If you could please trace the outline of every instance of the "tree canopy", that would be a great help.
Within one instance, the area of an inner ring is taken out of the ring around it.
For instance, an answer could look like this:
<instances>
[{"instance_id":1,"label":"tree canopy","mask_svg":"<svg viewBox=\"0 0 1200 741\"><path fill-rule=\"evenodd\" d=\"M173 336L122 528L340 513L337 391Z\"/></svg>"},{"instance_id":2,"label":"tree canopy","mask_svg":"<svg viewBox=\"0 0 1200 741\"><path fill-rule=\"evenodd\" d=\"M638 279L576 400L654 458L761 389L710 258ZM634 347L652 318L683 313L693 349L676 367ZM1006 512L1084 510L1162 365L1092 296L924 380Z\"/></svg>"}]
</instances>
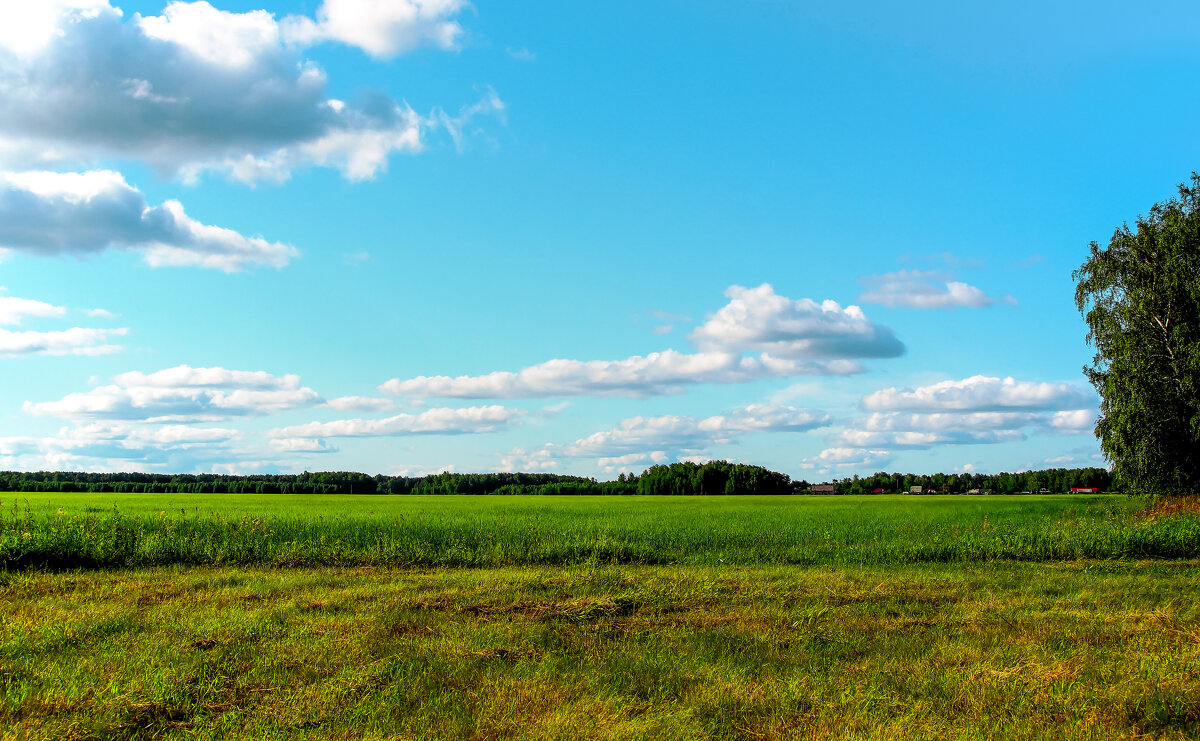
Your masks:
<instances>
[{"instance_id":1,"label":"tree canopy","mask_svg":"<svg viewBox=\"0 0 1200 741\"><path fill-rule=\"evenodd\" d=\"M1093 362L1083 370L1102 398L1096 430L1104 454L1112 463L1118 484L1137 494L1194 493L1200 488L1200 175L1193 173L1190 183L1179 186L1179 197L1154 205L1147 216L1139 217L1134 231L1126 224L1116 230L1107 248L1091 242L1089 259L1072 275L1077 282L1075 300L1089 327L1087 338L1096 350Z\"/></svg>"}]
</instances>

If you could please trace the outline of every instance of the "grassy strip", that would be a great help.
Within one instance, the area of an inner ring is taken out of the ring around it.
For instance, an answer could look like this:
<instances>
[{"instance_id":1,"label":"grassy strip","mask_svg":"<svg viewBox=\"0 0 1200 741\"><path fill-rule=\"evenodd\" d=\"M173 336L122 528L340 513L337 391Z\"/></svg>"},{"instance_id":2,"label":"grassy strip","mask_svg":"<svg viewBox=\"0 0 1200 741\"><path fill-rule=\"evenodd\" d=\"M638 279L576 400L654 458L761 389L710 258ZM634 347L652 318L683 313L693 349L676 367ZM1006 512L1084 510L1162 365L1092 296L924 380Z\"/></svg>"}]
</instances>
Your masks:
<instances>
[{"instance_id":1,"label":"grassy strip","mask_svg":"<svg viewBox=\"0 0 1200 741\"><path fill-rule=\"evenodd\" d=\"M598 566L442 570L175 568L108 572L8 574L0 577L0 737L23 739L166 738L657 738L1117 739L1136 736L1194 740L1200 724L1200 561L825 567Z\"/></svg>"},{"instance_id":2,"label":"grassy strip","mask_svg":"<svg viewBox=\"0 0 1200 741\"><path fill-rule=\"evenodd\" d=\"M115 500L107 511L95 497L58 494L36 504L14 500L0 510L0 568L103 568L171 565L379 566L400 567L613 564L777 564L834 565L1130 558L1191 558L1200 556L1200 515L1186 511L1169 517L1143 516L1144 503L1117 497L680 497L502 497L257 497L185 499L185 505L161 501L153 512L140 499Z\"/></svg>"}]
</instances>

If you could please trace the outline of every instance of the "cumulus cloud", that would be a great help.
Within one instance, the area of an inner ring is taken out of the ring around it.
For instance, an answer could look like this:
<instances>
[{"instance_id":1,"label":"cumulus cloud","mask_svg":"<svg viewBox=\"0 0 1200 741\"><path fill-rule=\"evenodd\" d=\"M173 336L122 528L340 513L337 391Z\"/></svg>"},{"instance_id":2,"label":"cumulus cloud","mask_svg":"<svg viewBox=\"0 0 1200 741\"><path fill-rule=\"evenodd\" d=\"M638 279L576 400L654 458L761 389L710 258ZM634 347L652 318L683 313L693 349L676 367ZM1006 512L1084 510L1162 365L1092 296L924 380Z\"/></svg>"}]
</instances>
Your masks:
<instances>
[{"instance_id":1,"label":"cumulus cloud","mask_svg":"<svg viewBox=\"0 0 1200 741\"><path fill-rule=\"evenodd\" d=\"M433 46L445 49L456 49L463 30L454 17L468 4L463 0L344 0L324 0L317 12L315 21L303 16L288 16L282 23L283 32L288 41L306 45L328 40L358 47L375 57L391 58L422 46Z\"/></svg>"},{"instance_id":2,"label":"cumulus cloud","mask_svg":"<svg viewBox=\"0 0 1200 741\"><path fill-rule=\"evenodd\" d=\"M1094 409L1090 408L1055 412L1051 417L1049 423L1052 428L1068 434L1079 434L1093 432L1095 428L1098 412Z\"/></svg>"},{"instance_id":3,"label":"cumulus cloud","mask_svg":"<svg viewBox=\"0 0 1200 741\"><path fill-rule=\"evenodd\" d=\"M861 368L855 363L841 360L821 361L795 361L765 357L751 358L729 353L682 353L671 350L614 361L585 361L556 359L514 372L495 372L481 376L422 376L407 380L391 379L379 387L382 392L397 396L420 397L493 398L527 398L565 396L641 396L681 392L685 386L700 383L739 383L765 378L802 375L832 375L858 372Z\"/></svg>"},{"instance_id":4,"label":"cumulus cloud","mask_svg":"<svg viewBox=\"0 0 1200 741\"><path fill-rule=\"evenodd\" d=\"M867 468L879 466L889 461L892 457L890 451L859 448L836 447L824 450L813 458L806 459L806 463L814 465L829 466L844 468Z\"/></svg>"},{"instance_id":5,"label":"cumulus cloud","mask_svg":"<svg viewBox=\"0 0 1200 741\"><path fill-rule=\"evenodd\" d=\"M772 285L764 283L754 289L735 285L724 291L730 302L689 335L693 342L702 350L727 352L756 351L780 358L890 358L902 355L906 349L889 328L873 324L857 306L842 307L836 302L828 300L818 303L810 299L793 300L775 293Z\"/></svg>"},{"instance_id":6,"label":"cumulus cloud","mask_svg":"<svg viewBox=\"0 0 1200 741\"><path fill-rule=\"evenodd\" d=\"M442 435L487 433L505 429L527 414L522 410L493 405L462 408L433 408L416 415L405 413L382 419L348 419L325 422L315 422L278 429L270 433L273 437L291 440L333 437L382 437L437 434Z\"/></svg>"},{"instance_id":7,"label":"cumulus cloud","mask_svg":"<svg viewBox=\"0 0 1200 741\"><path fill-rule=\"evenodd\" d=\"M1022 440L1024 426L1020 425L1012 429L975 429L964 423L962 428L929 429L918 426L906 429L900 426L890 429L864 429L860 427L850 427L830 435L829 440L834 444L857 446L885 446L889 448L901 448L924 449L943 445L992 444ZM911 423L919 426L919 421Z\"/></svg>"},{"instance_id":8,"label":"cumulus cloud","mask_svg":"<svg viewBox=\"0 0 1200 741\"><path fill-rule=\"evenodd\" d=\"M134 372L113 377L113 383L84 392L72 393L57 401L24 404L23 409L31 415L79 419L87 418L160 422L191 422L261 414L313 406L322 400L316 392L300 385L300 377L294 375L276 376L260 371L234 371L221 368L194 368L184 365L149 374Z\"/></svg>"},{"instance_id":9,"label":"cumulus cloud","mask_svg":"<svg viewBox=\"0 0 1200 741\"><path fill-rule=\"evenodd\" d=\"M862 401L863 408L869 411L893 411L936 412L949 411L964 412L1030 410L1040 411L1081 409L1095 406L1095 399L1092 394L1072 384L1022 381L1009 377L1003 378L978 375L960 380L949 380L913 389L886 388L865 396Z\"/></svg>"},{"instance_id":10,"label":"cumulus cloud","mask_svg":"<svg viewBox=\"0 0 1200 741\"><path fill-rule=\"evenodd\" d=\"M264 10L255 10L244 13L234 13L220 10L203 0L199 2L168 2L161 16L134 16L134 23L146 37L175 44L210 64L236 68L243 68L254 64L256 60L276 49L281 41L279 27L272 14Z\"/></svg>"},{"instance_id":11,"label":"cumulus cloud","mask_svg":"<svg viewBox=\"0 0 1200 741\"><path fill-rule=\"evenodd\" d=\"M12 170L84 162L106 157L130 157L189 180L213 170L245 182L286 180L297 167L336 167L349 179L371 178L386 167L391 154L421 152L426 132L442 126L440 110L424 116L382 94L366 92L351 102L327 97L325 70L299 56L303 45L331 39L360 46L377 55L388 56L425 43L443 47L453 46L458 35L453 17L463 5L449 0L329 0L319 8L317 21L293 16L279 21L265 11L230 13L203 2L170 2L160 16L125 16L106 2L53 1L43 11L6 10L5 21L34 31L0 33L0 164ZM464 114L468 117L497 111L490 95L482 106Z\"/></svg>"},{"instance_id":12,"label":"cumulus cloud","mask_svg":"<svg viewBox=\"0 0 1200 741\"><path fill-rule=\"evenodd\" d=\"M88 422L62 428L53 436L42 438L0 438L0 454L18 456L32 463L36 461L56 465L81 465L93 469L98 468L127 467L130 463L148 467L189 464L210 456L228 457L231 453L230 445L242 437L237 430L222 428L202 428L184 425L148 425L101 422Z\"/></svg>"},{"instance_id":13,"label":"cumulus cloud","mask_svg":"<svg viewBox=\"0 0 1200 741\"><path fill-rule=\"evenodd\" d=\"M203 224L187 216L181 204L173 200L151 207L141 192L129 185L119 173L111 171L64 173L38 171L0 174L0 247L39 254L84 253L110 248L137 251L151 266L192 265L234 272L253 265L284 266L297 252L292 246L255 237L247 237L228 229ZM5 309L0 303L0 319Z\"/></svg>"},{"instance_id":14,"label":"cumulus cloud","mask_svg":"<svg viewBox=\"0 0 1200 741\"><path fill-rule=\"evenodd\" d=\"M361 411L382 412L393 411L396 407L396 402L388 399L358 396L345 396L328 400L322 406L340 411Z\"/></svg>"},{"instance_id":15,"label":"cumulus cloud","mask_svg":"<svg viewBox=\"0 0 1200 741\"><path fill-rule=\"evenodd\" d=\"M322 439L306 438L278 438L270 441L270 446L275 450L282 453L295 453L312 454L337 452L338 449Z\"/></svg>"},{"instance_id":16,"label":"cumulus cloud","mask_svg":"<svg viewBox=\"0 0 1200 741\"><path fill-rule=\"evenodd\" d=\"M478 376L421 376L405 380L391 379L379 387L383 393L407 397L520 398L571 396L640 396L677 393L689 385L705 383L742 383L761 379L815 375L845 375L862 372L861 358L893 357L904 352L904 347L889 329L873 324L857 306L843 308L831 300L820 304L807 299L796 301L777 295L769 284L751 290L734 285L726 293L731 302L690 335L701 351L689 354L670 349L620 360L585 360L555 359L514 372L500 371Z\"/></svg>"},{"instance_id":17,"label":"cumulus cloud","mask_svg":"<svg viewBox=\"0 0 1200 741\"><path fill-rule=\"evenodd\" d=\"M859 297L860 301L888 306L922 309L953 309L961 307L980 308L1000 303L1015 305L1016 301L1010 296L1000 299L993 298L977 287L955 280L944 274L932 271L902 270L897 272L865 277L860 280L866 290Z\"/></svg>"},{"instance_id":18,"label":"cumulus cloud","mask_svg":"<svg viewBox=\"0 0 1200 741\"><path fill-rule=\"evenodd\" d=\"M738 408L728 414L702 418L672 415L627 418L612 429L598 432L565 445L548 444L531 452L516 448L501 460L503 470L557 468L562 460L596 459L603 468L615 470L648 461L657 463L689 456L703 455L711 445L733 442L744 434L778 432L802 432L828 426L832 419L823 412L799 408L753 404Z\"/></svg>"},{"instance_id":19,"label":"cumulus cloud","mask_svg":"<svg viewBox=\"0 0 1200 741\"><path fill-rule=\"evenodd\" d=\"M869 412L866 416L852 420L828 436L829 443L839 449L923 449L947 445L995 444L1023 440L1031 431L1073 434L1089 431L1094 425L1098 402L1090 392L1070 384L1021 381L1011 378L975 376L966 379L945 381L913 389L888 388L866 395L861 406Z\"/></svg>"},{"instance_id":20,"label":"cumulus cloud","mask_svg":"<svg viewBox=\"0 0 1200 741\"><path fill-rule=\"evenodd\" d=\"M32 354L51 355L83 355L92 356L103 355L119 352L122 348L109 342L109 338L128 334L126 328L104 329L74 327L69 329L56 331L13 331L0 329L0 357Z\"/></svg>"},{"instance_id":21,"label":"cumulus cloud","mask_svg":"<svg viewBox=\"0 0 1200 741\"><path fill-rule=\"evenodd\" d=\"M66 312L66 308L35 300L0 295L0 325L18 325L27 317L45 318L50 317L62 317Z\"/></svg>"}]
</instances>

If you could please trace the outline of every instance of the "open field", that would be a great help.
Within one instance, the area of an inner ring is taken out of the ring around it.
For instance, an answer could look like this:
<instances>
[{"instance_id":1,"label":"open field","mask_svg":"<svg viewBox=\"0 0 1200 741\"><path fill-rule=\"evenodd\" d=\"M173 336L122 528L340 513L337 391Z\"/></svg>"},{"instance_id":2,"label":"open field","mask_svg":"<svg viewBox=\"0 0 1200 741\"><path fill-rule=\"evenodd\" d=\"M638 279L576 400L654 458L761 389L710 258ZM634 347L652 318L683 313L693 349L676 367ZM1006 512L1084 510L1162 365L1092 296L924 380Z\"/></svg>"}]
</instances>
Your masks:
<instances>
[{"instance_id":1,"label":"open field","mask_svg":"<svg viewBox=\"0 0 1200 741\"><path fill-rule=\"evenodd\" d=\"M764 497L676 498L169 496L42 494L5 500L0 530L0 739L212 738L599 738L1194 739L1200 736L1200 505L1175 499L1148 513L1145 503L1118 497Z\"/></svg>"},{"instance_id":2,"label":"open field","mask_svg":"<svg viewBox=\"0 0 1200 741\"><path fill-rule=\"evenodd\" d=\"M592 566L410 570L372 569L165 568L69 573L25 572L0 576L0 730L5 739L194 738L364 738L691 739L696 738L1195 739L1200 732L1200 562L1193 561L941 564L859 567Z\"/></svg>"},{"instance_id":3,"label":"open field","mask_svg":"<svg viewBox=\"0 0 1200 741\"><path fill-rule=\"evenodd\" d=\"M384 566L494 566L616 563L716 565L817 564L833 565L1127 558L1200 558L1200 516L1146 517L1139 513L1146 503L1117 496L907 497L540 497L260 495L53 494L13 495L0 500L0 568L96 568L169 565Z\"/></svg>"}]
</instances>

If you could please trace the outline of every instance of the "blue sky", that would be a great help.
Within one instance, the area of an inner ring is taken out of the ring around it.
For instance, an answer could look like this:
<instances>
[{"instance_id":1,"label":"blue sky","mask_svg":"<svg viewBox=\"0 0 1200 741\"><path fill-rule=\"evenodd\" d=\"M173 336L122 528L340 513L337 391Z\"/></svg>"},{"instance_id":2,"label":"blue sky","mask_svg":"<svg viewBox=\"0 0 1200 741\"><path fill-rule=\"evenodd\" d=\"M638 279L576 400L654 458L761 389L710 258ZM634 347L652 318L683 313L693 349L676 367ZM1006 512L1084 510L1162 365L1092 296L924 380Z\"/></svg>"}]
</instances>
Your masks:
<instances>
[{"instance_id":1,"label":"blue sky","mask_svg":"<svg viewBox=\"0 0 1200 741\"><path fill-rule=\"evenodd\" d=\"M609 478L663 461L725 459L757 463L813 481L877 471L992 471L1101 464L1093 429L1097 400L1079 372L1090 357L1070 278L1092 242L1171 195L1199 160L1200 9L1192 3L962 4L723 2L498 3L431 0L188 3L0 0L0 468L245 473L348 469L377 473L542 470Z\"/></svg>"}]
</instances>

